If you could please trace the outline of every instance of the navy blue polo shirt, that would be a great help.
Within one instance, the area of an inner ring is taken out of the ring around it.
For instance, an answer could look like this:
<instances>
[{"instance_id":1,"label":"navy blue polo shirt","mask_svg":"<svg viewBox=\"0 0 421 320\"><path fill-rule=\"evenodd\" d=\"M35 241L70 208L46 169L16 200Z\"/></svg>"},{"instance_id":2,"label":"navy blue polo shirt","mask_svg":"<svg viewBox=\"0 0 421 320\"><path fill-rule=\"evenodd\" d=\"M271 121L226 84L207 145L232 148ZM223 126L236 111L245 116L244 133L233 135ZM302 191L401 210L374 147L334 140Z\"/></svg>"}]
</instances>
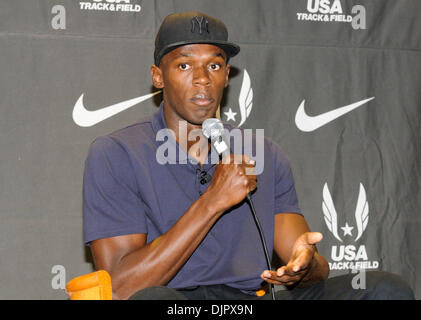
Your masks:
<instances>
[{"instance_id":1,"label":"navy blue polo shirt","mask_svg":"<svg viewBox=\"0 0 421 320\"><path fill-rule=\"evenodd\" d=\"M134 124L97 139L91 145L85 165L83 193L83 215L84 241L88 245L92 240L130 234L146 234L148 243L167 232L208 187L211 182L200 184L200 172L205 169L211 176L215 168L214 153L209 153L207 162L201 170L200 165L185 161L188 156L181 147L176 155L168 154L171 163L160 164L156 156L158 148L164 143L178 145L174 138L170 137L163 141L157 141L157 134L159 130L167 128L162 104L160 109L154 114ZM210 230L193 254L168 284L171 288L187 288L201 285L224 284L246 291L252 291L261 287L262 282L260 275L267 267L263 249L259 235L248 204L244 202L223 214ZM252 197L256 211L265 234L269 253L272 254L274 233L274 214L290 212L300 213L292 174L288 160L278 146L271 139L264 138L264 170L257 178L258 186Z\"/></svg>"}]
</instances>

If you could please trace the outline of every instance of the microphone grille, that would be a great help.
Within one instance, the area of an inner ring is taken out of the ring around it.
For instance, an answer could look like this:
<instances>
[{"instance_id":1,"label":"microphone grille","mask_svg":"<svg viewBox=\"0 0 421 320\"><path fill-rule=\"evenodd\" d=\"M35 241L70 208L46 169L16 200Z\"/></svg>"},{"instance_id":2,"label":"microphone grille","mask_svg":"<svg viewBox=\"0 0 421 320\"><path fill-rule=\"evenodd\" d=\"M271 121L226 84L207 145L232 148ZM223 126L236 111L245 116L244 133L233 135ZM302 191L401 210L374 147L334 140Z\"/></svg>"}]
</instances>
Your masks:
<instances>
[{"instance_id":1,"label":"microphone grille","mask_svg":"<svg viewBox=\"0 0 421 320\"><path fill-rule=\"evenodd\" d=\"M202 124L202 131L204 136L209 139L210 138L214 138L219 137L224 134L223 133L224 127L220 119L214 118L207 118Z\"/></svg>"}]
</instances>

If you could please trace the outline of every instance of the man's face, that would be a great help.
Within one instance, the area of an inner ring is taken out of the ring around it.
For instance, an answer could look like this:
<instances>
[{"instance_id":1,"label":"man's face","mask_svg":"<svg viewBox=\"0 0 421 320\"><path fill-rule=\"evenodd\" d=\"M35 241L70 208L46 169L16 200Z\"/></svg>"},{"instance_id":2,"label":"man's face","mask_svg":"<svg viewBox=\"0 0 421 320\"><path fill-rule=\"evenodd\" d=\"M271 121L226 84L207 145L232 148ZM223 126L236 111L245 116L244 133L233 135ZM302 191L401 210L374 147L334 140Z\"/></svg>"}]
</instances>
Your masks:
<instances>
[{"instance_id":1,"label":"man's face","mask_svg":"<svg viewBox=\"0 0 421 320\"><path fill-rule=\"evenodd\" d=\"M204 120L211 117L215 117L216 111L220 103L223 93L224 88L228 85L228 78L230 67L226 63L226 54L222 49L216 46L208 44L194 44L182 46L171 51L162 58L159 67L152 66L151 71L154 87L163 88L163 95L167 122L185 120L190 124L197 126L201 125Z\"/></svg>"}]
</instances>

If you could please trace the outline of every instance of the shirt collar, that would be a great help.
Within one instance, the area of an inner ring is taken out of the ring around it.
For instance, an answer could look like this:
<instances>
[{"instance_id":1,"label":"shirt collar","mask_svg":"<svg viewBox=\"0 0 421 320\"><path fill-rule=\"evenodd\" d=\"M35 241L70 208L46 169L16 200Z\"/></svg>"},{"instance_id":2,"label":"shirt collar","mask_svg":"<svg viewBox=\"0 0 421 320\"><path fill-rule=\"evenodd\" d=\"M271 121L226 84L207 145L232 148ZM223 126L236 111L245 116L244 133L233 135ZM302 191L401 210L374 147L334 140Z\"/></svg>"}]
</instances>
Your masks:
<instances>
[{"instance_id":1,"label":"shirt collar","mask_svg":"<svg viewBox=\"0 0 421 320\"><path fill-rule=\"evenodd\" d=\"M175 148L176 154L170 153L166 157L171 163L175 163L190 164L195 170L200 166L196 160L188 155L180 145L177 142L172 134L168 136L168 140L162 141L156 141L157 146L159 146L163 143L167 143L169 147L170 146ZM162 100L159 110L153 115L152 122L152 126L156 137L159 130L168 129L164 114L164 103ZM207 160L203 167L204 170L208 169L216 164L219 160L219 156L212 148L210 153L208 153Z\"/></svg>"},{"instance_id":2,"label":"shirt collar","mask_svg":"<svg viewBox=\"0 0 421 320\"><path fill-rule=\"evenodd\" d=\"M164 105L163 101L162 101L159 108L157 112L154 113L152 120L152 126L155 133L156 134L159 130L167 128L167 126L164 115L164 110L163 105Z\"/></svg>"}]
</instances>

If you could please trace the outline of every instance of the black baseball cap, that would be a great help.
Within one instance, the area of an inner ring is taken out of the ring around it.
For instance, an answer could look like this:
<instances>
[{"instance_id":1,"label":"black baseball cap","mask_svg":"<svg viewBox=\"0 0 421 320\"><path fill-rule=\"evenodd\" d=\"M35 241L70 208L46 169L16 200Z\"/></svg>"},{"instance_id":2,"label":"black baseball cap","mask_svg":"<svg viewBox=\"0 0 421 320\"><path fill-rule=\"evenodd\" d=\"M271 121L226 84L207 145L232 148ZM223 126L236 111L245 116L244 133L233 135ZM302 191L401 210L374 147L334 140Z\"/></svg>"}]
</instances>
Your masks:
<instances>
[{"instance_id":1,"label":"black baseball cap","mask_svg":"<svg viewBox=\"0 0 421 320\"><path fill-rule=\"evenodd\" d=\"M160 27L155 40L154 62L157 67L162 57L169 52L181 46L189 44L212 44L217 46L224 50L228 59L238 54L240 50L239 46L228 41L228 32L224 23L220 20L200 12L184 12L169 15L165 18Z\"/></svg>"}]
</instances>

